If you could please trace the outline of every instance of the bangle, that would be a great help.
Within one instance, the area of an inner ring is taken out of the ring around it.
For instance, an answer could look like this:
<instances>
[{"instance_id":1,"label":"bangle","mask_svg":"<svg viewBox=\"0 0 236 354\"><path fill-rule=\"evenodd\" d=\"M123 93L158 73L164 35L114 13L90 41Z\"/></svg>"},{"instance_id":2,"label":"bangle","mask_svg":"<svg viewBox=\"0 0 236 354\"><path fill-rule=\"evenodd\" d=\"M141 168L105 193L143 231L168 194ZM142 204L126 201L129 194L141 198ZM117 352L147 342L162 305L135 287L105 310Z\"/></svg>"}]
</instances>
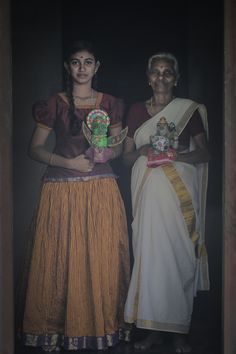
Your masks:
<instances>
[{"instance_id":1,"label":"bangle","mask_svg":"<svg viewBox=\"0 0 236 354\"><path fill-rule=\"evenodd\" d=\"M54 166L53 165L53 159L54 155L52 152L49 158L48 165Z\"/></svg>"}]
</instances>

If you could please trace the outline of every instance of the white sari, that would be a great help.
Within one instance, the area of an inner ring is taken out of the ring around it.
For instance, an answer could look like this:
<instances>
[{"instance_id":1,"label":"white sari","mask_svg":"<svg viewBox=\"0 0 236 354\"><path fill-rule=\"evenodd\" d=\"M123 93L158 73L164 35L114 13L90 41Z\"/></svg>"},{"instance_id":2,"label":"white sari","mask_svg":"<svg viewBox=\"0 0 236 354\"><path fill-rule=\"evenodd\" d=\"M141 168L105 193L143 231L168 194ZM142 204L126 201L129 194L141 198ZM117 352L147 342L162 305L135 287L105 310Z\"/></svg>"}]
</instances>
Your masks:
<instances>
[{"instance_id":1,"label":"white sari","mask_svg":"<svg viewBox=\"0 0 236 354\"><path fill-rule=\"evenodd\" d=\"M156 330L181 333L188 333L190 324L193 306L193 299L196 294L197 290L209 290L209 284L207 254L205 248L205 213L207 182L207 164L194 165L180 162L174 162L155 168L146 168L147 160L146 156L140 156L135 163L132 170L131 186L133 217L133 224L132 222L134 262L131 281L125 308L125 321L129 323L135 323L137 327ZM200 112L206 132L208 132L206 112L205 106L187 99L180 99L176 98L159 113L144 123L135 133L134 138L137 149L150 141L150 136L156 129L156 125L161 117L165 117L168 122L174 122L178 132L180 134L196 109ZM190 149L195 149L191 138Z\"/></svg>"}]
</instances>

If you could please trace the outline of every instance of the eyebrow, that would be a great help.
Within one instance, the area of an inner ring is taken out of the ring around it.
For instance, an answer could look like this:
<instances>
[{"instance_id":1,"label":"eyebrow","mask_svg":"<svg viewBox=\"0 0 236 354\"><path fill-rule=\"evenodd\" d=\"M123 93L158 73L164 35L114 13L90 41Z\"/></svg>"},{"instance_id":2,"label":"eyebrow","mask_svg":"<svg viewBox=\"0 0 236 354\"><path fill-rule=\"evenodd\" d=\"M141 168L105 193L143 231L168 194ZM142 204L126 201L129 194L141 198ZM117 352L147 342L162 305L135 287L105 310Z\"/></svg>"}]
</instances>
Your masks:
<instances>
[{"instance_id":1,"label":"eyebrow","mask_svg":"<svg viewBox=\"0 0 236 354\"><path fill-rule=\"evenodd\" d=\"M152 69L151 67L149 70L149 72L168 72L166 71L173 73L175 73L174 69L170 68L164 68L163 70L156 68Z\"/></svg>"},{"instance_id":2,"label":"eyebrow","mask_svg":"<svg viewBox=\"0 0 236 354\"><path fill-rule=\"evenodd\" d=\"M83 59L87 60L87 59L95 61L93 60L96 60L92 57L84 57L82 56L78 58L76 57L71 57L70 61L71 60L78 60Z\"/></svg>"}]
</instances>

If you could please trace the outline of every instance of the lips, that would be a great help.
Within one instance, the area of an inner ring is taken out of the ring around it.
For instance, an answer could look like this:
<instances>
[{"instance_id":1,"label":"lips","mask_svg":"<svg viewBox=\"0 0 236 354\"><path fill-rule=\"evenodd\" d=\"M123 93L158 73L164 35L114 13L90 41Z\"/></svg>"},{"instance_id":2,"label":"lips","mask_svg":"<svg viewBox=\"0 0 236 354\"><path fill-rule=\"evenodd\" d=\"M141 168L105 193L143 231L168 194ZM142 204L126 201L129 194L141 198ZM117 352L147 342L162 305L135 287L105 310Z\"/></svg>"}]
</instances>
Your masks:
<instances>
[{"instance_id":1,"label":"lips","mask_svg":"<svg viewBox=\"0 0 236 354\"><path fill-rule=\"evenodd\" d=\"M162 83L158 82L160 83L155 83L155 87L158 88L168 88L169 85L165 83Z\"/></svg>"}]
</instances>

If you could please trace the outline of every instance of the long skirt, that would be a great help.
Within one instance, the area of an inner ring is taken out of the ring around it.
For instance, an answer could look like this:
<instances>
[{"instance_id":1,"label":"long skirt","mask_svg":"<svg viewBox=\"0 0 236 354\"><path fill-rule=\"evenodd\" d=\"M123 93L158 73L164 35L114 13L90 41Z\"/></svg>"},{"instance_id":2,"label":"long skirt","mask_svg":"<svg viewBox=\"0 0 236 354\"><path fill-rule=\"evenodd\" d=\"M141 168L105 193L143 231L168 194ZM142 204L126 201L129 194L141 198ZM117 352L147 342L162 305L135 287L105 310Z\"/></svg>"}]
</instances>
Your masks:
<instances>
[{"instance_id":1,"label":"long skirt","mask_svg":"<svg viewBox=\"0 0 236 354\"><path fill-rule=\"evenodd\" d=\"M125 320L130 323L134 323L140 328L179 333L187 333L190 327L194 295L194 288L196 273L196 261L194 239L198 233L199 227L196 169L193 165L181 163L172 164L165 166L146 170L147 176L145 181L144 175L146 168L146 158L138 158L132 172L132 199L134 219L132 224L133 234L134 263L129 291L125 308ZM170 169L172 175L167 178Z\"/></svg>"},{"instance_id":2,"label":"long skirt","mask_svg":"<svg viewBox=\"0 0 236 354\"><path fill-rule=\"evenodd\" d=\"M83 182L79 181L67 182L47 182L42 185L39 201L32 226L33 232L33 241L30 254L30 263L27 270L27 285L25 289L22 331L23 344L47 348L58 346L69 350L88 349L105 349L116 344L125 330L129 331L129 327L124 322L124 305L127 294L130 277L130 266L127 225L124 206L115 178L102 178Z\"/></svg>"}]
</instances>

